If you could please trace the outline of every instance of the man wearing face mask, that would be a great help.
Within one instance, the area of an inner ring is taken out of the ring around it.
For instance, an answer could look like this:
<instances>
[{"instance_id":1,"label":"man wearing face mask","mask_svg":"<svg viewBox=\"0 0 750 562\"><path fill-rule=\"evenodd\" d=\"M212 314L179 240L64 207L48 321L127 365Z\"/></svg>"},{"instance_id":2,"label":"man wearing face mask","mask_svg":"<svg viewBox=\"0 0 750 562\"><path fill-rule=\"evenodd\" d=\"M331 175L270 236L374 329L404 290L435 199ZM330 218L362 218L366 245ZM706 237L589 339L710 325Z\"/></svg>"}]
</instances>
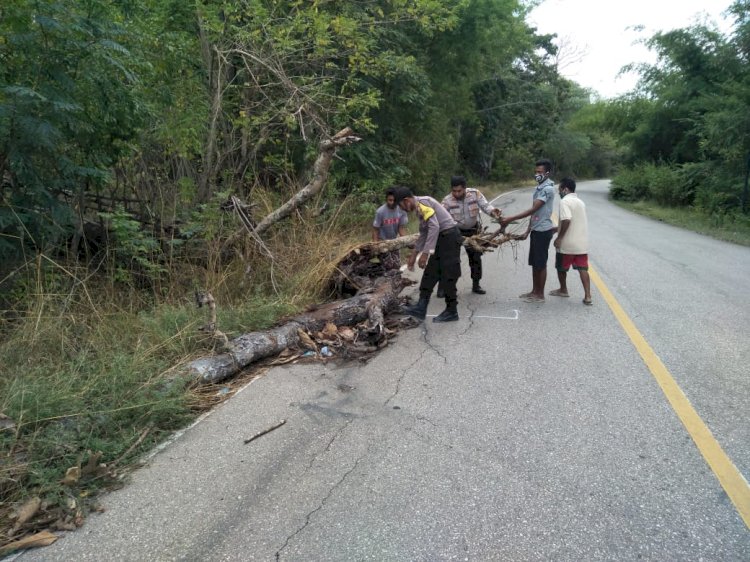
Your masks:
<instances>
[{"instance_id":1,"label":"man wearing face mask","mask_svg":"<svg viewBox=\"0 0 750 562\"><path fill-rule=\"evenodd\" d=\"M572 267L579 272L584 292L583 304L588 305L592 304L590 281L588 270L588 236L586 207L583 201L579 199L576 193L576 182L570 178L563 178L560 183L560 223L557 237L554 244L558 251L556 258L556 266L560 288L549 292L552 296L569 297L567 285L567 271Z\"/></svg>"},{"instance_id":2,"label":"man wearing face mask","mask_svg":"<svg viewBox=\"0 0 750 562\"><path fill-rule=\"evenodd\" d=\"M533 194L532 207L518 214L501 219L500 224L506 226L515 221L531 216L524 238L531 234L528 264L532 267L532 290L519 296L527 302L543 303L545 301L544 292L547 274L547 262L550 242L554 233L557 229L551 219L555 194L554 183L550 178L552 163L546 159L541 159L535 163L535 178L537 186Z\"/></svg>"},{"instance_id":3,"label":"man wearing face mask","mask_svg":"<svg viewBox=\"0 0 750 562\"><path fill-rule=\"evenodd\" d=\"M466 187L466 179L462 176L452 176L451 181L451 193L443 198L442 204L457 223L460 233L464 237L469 237L478 233L481 228L480 210L486 214L499 219L502 211L492 206L478 189ZM466 246L472 281L472 293L486 294L485 290L479 285L482 277L482 252L478 251ZM438 299L442 296L442 287L438 286Z\"/></svg>"}]
</instances>

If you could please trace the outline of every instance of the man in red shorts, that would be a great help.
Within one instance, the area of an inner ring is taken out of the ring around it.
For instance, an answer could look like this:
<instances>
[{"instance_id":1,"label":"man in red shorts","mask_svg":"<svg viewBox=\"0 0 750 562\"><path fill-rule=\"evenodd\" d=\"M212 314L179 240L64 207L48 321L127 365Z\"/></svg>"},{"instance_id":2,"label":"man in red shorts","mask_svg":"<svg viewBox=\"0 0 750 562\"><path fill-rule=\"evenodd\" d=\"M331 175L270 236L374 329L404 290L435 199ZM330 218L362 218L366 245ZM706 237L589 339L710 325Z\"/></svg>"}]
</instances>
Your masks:
<instances>
[{"instance_id":1,"label":"man in red shorts","mask_svg":"<svg viewBox=\"0 0 750 562\"><path fill-rule=\"evenodd\" d=\"M574 180L569 178L563 178L559 184L560 204L560 221L557 237L554 242L554 246L558 251L556 257L556 266L560 288L550 292L551 296L568 297L567 280L567 272L571 266L579 272L584 291L583 304L588 305L592 304L588 266L588 235L586 209L584 202L580 200L575 192L576 184Z\"/></svg>"}]
</instances>

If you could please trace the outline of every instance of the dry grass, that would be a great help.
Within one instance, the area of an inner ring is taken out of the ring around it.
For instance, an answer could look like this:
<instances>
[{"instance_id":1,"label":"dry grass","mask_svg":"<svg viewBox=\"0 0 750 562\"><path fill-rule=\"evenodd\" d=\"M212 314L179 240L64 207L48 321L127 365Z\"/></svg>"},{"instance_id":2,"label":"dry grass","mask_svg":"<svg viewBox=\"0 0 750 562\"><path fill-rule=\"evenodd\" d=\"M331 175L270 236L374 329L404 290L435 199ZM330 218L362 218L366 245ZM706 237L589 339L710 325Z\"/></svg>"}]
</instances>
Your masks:
<instances>
[{"instance_id":1,"label":"dry grass","mask_svg":"<svg viewBox=\"0 0 750 562\"><path fill-rule=\"evenodd\" d=\"M200 259L170 261L168 272L156 283L123 282L104 267L96 271L41 255L17 272L14 291L6 300L0 323L0 415L0 468L0 545L56 522L80 521L94 504L98 491L120 483L118 476L172 431L189 423L200 412L227 398L261 371L251 371L225 385L192 389L165 383L175 365L212 352L214 342L196 329L206 321L205 313L194 306L193 293L198 288L212 292L218 303L218 327L229 336L270 327L280 318L326 298L325 291L338 259L356 244L369 240L369 216L358 229L344 226L357 211L349 200L320 216L300 212L268 234L265 248L248 236L238 236L230 246L226 242L239 226L231 216L218 219L214 233L192 249ZM42 499L42 510L33 518L12 533L12 511L32 496ZM84 466L93 455L101 453L98 461L112 469L105 474L89 474L72 483L62 483L68 468Z\"/></svg>"}]
</instances>

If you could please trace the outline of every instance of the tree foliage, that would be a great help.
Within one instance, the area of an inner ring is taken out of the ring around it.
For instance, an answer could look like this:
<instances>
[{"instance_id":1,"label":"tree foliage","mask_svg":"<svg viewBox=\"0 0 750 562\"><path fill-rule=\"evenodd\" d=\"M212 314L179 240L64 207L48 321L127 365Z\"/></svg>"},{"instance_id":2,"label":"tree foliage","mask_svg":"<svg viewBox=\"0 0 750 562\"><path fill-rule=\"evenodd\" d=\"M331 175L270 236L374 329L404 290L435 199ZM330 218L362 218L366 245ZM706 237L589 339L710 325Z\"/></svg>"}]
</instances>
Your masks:
<instances>
[{"instance_id":1,"label":"tree foliage","mask_svg":"<svg viewBox=\"0 0 750 562\"><path fill-rule=\"evenodd\" d=\"M748 47L750 43L750 1L740 0L733 3L728 12L736 19L733 31L727 36L705 24L656 34L646 43L658 55L656 64L639 66L641 79L637 91L611 103L606 120L609 129L625 147L629 162L642 170L651 170L643 165L652 164L669 168L684 190L680 193L662 189L658 180L650 183L643 195L668 205L695 205L710 212L723 212L741 207L743 182L750 162L750 71ZM619 189L615 193L631 199L640 192L625 188L632 184L629 177L621 176ZM644 173L642 178L655 177L653 173Z\"/></svg>"},{"instance_id":2,"label":"tree foliage","mask_svg":"<svg viewBox=\"0 0 750 562\"><path fill-rule=\"evenodd\" d=\"M408 182L424 192L444 186L448 174L461 172L476 178L508 178L525 171L541 151L562 139L571 149L559 158L579 158L593 143L576 130L560 129L578 92L556 72L552 37L539 35L524 22L528 6L519 0L380 0L361 2L239 0L160 0L146 4L127 0L7 0L0 9L0 254L67 248L77 255L85 250L92 224L107 229L115 212L134 218L157 239L167 227L186 220L195 209L229 193L251 200L255 188L281 199L303 182L319 139L350 125L367 140L345 153L333 172L330 191L334 198L353 193L369 201L391 182Z\"/></svg>"}]
</instances>

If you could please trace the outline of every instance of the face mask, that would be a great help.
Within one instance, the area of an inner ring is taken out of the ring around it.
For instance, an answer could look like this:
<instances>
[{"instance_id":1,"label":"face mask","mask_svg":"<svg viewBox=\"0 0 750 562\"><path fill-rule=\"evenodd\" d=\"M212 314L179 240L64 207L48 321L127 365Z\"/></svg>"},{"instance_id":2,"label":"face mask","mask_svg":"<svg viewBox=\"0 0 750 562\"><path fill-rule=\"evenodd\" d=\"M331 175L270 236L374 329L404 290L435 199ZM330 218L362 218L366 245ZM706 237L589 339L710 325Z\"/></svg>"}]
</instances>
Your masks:
<instances>
[{"instance_id":1,"label":"face mask","mask_svg":"<svg viewBox=\"0 0 750 562\"><path fill-rule=\"evenodd\" d=\"M536 174L534 177L535 179L539 184L543 182L545 178L545 175L540 174Z\"/></svg>"}]
</instances>

